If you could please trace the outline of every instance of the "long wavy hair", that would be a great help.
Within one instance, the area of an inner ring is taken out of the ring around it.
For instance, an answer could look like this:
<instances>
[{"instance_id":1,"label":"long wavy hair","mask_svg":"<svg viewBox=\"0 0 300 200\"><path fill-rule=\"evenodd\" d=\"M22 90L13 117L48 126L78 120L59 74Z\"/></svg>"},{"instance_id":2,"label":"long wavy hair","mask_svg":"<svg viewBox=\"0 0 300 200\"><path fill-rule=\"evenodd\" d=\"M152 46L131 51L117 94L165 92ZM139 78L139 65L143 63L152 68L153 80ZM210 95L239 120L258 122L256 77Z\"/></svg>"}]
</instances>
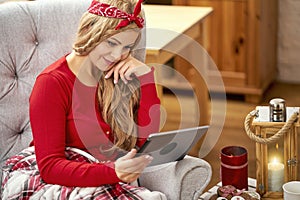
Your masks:
<instances>
[{"instance_id":1,"label":"long wavy hair","mask_svg":"<svg viewBox=\"0 0 300 200\"><path fill-rule=\"evenodd\" d=\"M115 150L120 149L128 151L136 145L137 137L137 111L139 106L140 92L140 86L139 81L135 78L126 84L122 83L124 82L119 80L118 84L114 84L112 78L106 80L102 74L98 84L98 91L97 95L99 104L99 109L102 114L104 121L109 124L113 132L114 136L113 146L106 149L100 148L103 153L113 153ZM137 29L138 28L136 24L132 23L127 26L117 30L114 29L122 19L109 18L95 15L88 12L85 12L81 18L76 40L73 46L73 48L77 55L87 55L99 44L110 37L125 30ZM101 0L101 2L109 4L118 8L128 13L133 13L137 0ZM136 42L139 43L140 35ZM143 17L141 12L140 16Z\"/></svg>"}]
</instances>

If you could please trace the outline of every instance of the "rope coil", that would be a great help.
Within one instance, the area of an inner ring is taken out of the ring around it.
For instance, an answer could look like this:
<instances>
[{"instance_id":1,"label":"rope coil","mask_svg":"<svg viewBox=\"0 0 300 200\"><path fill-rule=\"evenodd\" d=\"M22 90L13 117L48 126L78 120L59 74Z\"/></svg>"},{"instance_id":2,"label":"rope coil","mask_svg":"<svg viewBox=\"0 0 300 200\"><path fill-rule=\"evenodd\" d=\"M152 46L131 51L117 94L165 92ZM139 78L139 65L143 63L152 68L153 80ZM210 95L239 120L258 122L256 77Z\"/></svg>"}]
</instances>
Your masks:
<instances>
[{"instance_id":1,"label":"rope coil","mask_svg":"<svg viewBox=\"0 0 300 200\"><path fill-rule=\"evenodd\" d=\"M250 123L253 119L253 118L257 116L257 114L258 114L256 110L253 110L246 116L244 124L245 130L247 134L250 138L251 139L258 143L264 144L268 144L276 142L278 140L289 131L293 124L297 119L298 117L298 113L296 112L293 113L288 120L280 130L275 134L268 138L261 138L251 131Z\"/></svg>"}]
</instances>

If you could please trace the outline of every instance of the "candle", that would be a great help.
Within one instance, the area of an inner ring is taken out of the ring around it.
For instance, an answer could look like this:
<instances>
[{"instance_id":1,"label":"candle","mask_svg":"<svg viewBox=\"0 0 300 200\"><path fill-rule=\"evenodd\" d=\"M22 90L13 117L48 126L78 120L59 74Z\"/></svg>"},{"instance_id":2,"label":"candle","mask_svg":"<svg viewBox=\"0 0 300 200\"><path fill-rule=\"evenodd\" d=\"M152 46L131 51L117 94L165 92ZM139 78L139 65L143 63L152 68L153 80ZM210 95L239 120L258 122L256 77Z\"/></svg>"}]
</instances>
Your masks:
<instances>
[{"instance_id":1,"label":"candle","mask_svg":"<svg viewBox=\"0 0 300 200\"><path fill-rule=\"evenodd\" d=\"M229 147L224 147L221 151L221 165L220 169L222 185L223 186L231 185L238 189L242 190L243 189L247 190L248 188L248 164L247 151L245 148L238 146L227 146Z\"/></svg>"},{"instance_id":2,"label":"candle","mask_svg":"<svg viewBox=\"0 0 300 200\"><path fill-rule=\"evenodd\" d=\"M284 164L281 163L277 161L276 157L271 163L268 163L268 175L269 191L282 191L282 186L284 182Z\"/></svg>"}]
</instances>

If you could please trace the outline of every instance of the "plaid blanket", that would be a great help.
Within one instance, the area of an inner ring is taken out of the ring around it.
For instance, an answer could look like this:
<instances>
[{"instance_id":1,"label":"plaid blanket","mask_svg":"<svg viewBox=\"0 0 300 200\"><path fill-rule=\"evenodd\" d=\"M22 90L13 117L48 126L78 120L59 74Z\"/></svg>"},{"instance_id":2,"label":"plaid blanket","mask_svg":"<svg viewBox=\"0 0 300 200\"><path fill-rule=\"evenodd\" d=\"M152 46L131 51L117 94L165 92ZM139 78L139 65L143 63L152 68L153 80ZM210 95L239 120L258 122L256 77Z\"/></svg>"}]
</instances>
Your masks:
<instances>
[{"instance_id":1,"label":"plaid blanket","mask_svg":"<svg viewBox=\"0 0 300 200\"><path fill-rule=\"evenodd\" d=\"M13 199L23 200L32 199L63 200L67 199L78 200L76 199L85 200L89 199L100 200L133 200L148 199L165 199L165 197L162 193L151 192L145 188L122 183L111 185L104 185L97 187L69 187L58 185L48 184L43 181L40 176L33 147L29 147L18 154L8 159L3 169L2 190L2 199L8 200ZM83 151L73 148L67 148L65 152L67 158L71 160L75 160L79 162L87 162L92 163L97 161L95 158Z\"/></svg>"}]
</instances>

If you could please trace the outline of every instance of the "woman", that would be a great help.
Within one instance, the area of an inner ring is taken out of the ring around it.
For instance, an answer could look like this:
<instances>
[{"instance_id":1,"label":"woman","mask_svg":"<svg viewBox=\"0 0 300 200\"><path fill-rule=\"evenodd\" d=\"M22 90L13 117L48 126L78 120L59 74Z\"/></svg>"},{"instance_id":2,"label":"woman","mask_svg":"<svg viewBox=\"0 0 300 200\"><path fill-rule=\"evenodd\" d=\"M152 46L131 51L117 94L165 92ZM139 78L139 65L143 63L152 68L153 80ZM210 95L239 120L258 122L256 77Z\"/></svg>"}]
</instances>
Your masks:
<instances>
[{"instance_id":1,"label":"woman","mask_svg":"<svg viewBox=\"0 0 300 200\"><path fill-rule=\"evenodd\" d=\"M30 166L21 170L34 170L26 179L28 187L22 190L34 190L34 198L39 193L50 185L60 185L60 198L71 198L75 187L98 187L88 194L93 198L106 199L126 198L130 199L146 198L145 193L151 200L158 193L152 194L144 188L134 187L127 184L136 181L143 170L152 160L151 156L147 155L136 156L137 148L141 147L150 133L159 131L159 101L155 87L153 69L131 56L131 52L139 41L144 21L140 12L142 1L136 2L132 0L108 0L100 2L94 0L86 13L82 16L78 30L77 37L71 53L63 57L45 69L37 78L30 99L30 118L34 141L30 144L35 148L28 149L19 155L23 159L29 155L36 155L37 167L34 159L29 160ZM4 190L9 187L8 181L12 176L17 156L7 161L8 168L4 180Z\"/></svg>"}]
</instances>

